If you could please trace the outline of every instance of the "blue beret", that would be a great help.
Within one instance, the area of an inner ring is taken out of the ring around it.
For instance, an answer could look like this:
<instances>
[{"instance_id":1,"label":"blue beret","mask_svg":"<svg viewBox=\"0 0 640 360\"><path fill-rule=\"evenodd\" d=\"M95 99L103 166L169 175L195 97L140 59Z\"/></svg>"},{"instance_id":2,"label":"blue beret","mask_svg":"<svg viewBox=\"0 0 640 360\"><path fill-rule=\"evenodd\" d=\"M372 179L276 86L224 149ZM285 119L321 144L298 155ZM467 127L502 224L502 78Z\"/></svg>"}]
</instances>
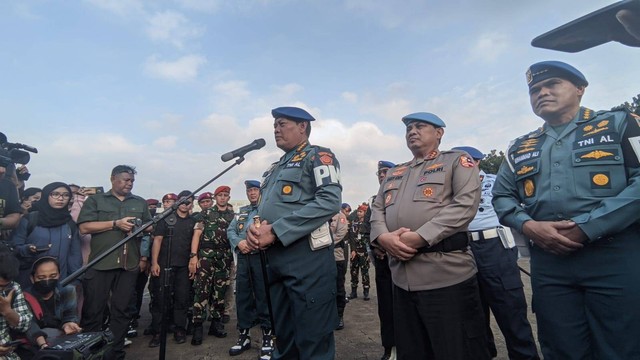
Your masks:
<instances>
[{"instance_id":1,"label":"blue beret","mask_svg":"<svg viewBox=\"0 0 640 360\"><path fill-rule=\"evenodd\" d=\"M555 77L562 78L570 81L577 86L587 86L588 83L584 75L578 70L572 66L563 62L557 61L542 61L544 62L539 62L530 66L526 73L526 78L529 89L535 84L543 80Z\"/></svg>"},{"instance_id":2,"label":"blue beret","mask_svg":"<svg viewBox=\"0 0 640 360\"><path fill-rule=\"evenodd\" d=\"M243 183L245 183L246 189L254 188L260 188L261 185L259 181L255 180L247 180Z\"/></svg>"},{"instance_id":3,"label":"blue beret","mask_svg":"<svg viewBox=\"0 0 640 360\"><path fill-rule=\"evenodd\" d=\"M446 126L443 120L434 114L426 112L419 112L410 114L403 117L402 120L406 126L413 121L418 121L427 123L432 125L436 127L440 127L444 128Z\"/></svg>"},{"instance_id":4,"label":"blue beret","mask_svg":"<svg viewBox=\"0 0 640 360\"><path fill-rule=\"evenodd\" d=\"M342 203L341 208L343 209L347 208L351 208L349 204L347 203Z\"/></svg>"},{"instance_id":5,"label":"blue beret","mask_svg":"<svg viewBox=\"0 0 640 360\"><path fill-rule=\"evenodd\" d=\"M482 152L477 149L473 147L467 146L461 146L457 147L453 147L452 149L465 151L466 152L475 160L481 160L486 156Z\"/></svg>"},{"instance_id":6,"label":"blue beret","mask_svg":"<svg viewBox=\"0 0 640 360\"><path fill-rule=\"evenodd\" d=\"M306 111L300 108L294 107L280 107L272 110L272 115L275 119L280 118L284 118L292 120L297 122L308 121L314 121L315 119Z\"/></svg>"},{"instance_id":7,"label":"blue beret","mask_svg":"<svg viewBox=\"0 0 640 360\"><path fill-rule=\"evenodd\" d=\"M378 168L391 168L395 166L395 164L389 161L380 160L378 163Z\"/></svg>"}]
</instances>

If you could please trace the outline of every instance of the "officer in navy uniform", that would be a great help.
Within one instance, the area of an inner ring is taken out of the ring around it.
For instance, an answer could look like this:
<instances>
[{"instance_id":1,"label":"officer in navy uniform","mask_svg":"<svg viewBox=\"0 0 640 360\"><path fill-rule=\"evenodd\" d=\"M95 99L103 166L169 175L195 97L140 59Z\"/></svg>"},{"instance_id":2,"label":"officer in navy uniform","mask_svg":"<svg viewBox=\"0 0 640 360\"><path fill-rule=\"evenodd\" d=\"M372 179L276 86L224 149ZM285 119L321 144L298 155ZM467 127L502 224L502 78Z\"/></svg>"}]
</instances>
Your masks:
<instances>
[{"instance_id":1,"label":"officer in navy uniform","mask_svg":"<svg viewBox=\"0 0 640 360\"><path fill-rule=\"evenodd\" d=\"M469 230L471 234L471 249L474 255L478 269L477 275L485 320L489 350L494 358L498 355L490 324L490 309L493 313L496 321L504 336L510 359L539 359L535 342L527 315L527 304L517 262L518 256L518 250L509 229L501 226L491 203L492 196L491 192L495 181L496 175L486 173L480 169L481 191L481 196L479 208L473 220L469 225ZM453 147L453 149L467 152L478 166L485 155L476 148L468 146Z\"/></svg>"},{"instance_id":2,"label":"officer in navy uniform","mask_svg":"<svg viewBox=\"0 0 640 360\"><path fill-rule=\"evenodd\" d=\"M262 220L260 227L252 224L246 235L253 249L266 249L269 265L269 291L273 307L274 329L276 336L276 350L273 354L273 359L335 359L335 342L333 332L338 324L336 300L336 269L333 246L329 231L329 222L334 214L340 210L342 187L340 181L340 169L338 161L330 149L308 144L312 121L316 120L307 111L294 107L282 107L273 109L275 144L286 153L266 171L262 185L258 213Z\"/></svg>"},{"instance_id":3,"label":"officer in navy uniform","mask_svg":"<svg viewBox=\"0 0 640 360\"><path fill-rule=\"evenodd\" d=\"M583 74L572 66L558 61L544 61L531 65L527 73L530 101L534 113L546 122L542 127L513 141L507 151L507 156L500 168L493 190L493 204L501 223L523 233L531 240L532 305L537 318L538 336L545 359L636 359L640 357L640 286L640 244L638 240L640 195L640 120L625 110L596 112L579 105L588 83Z\"/></svg>"},{"instance_id":4,"label":"officer in navy uniform","mask_svg":"<svg viewBox=\"0 0 640 360\"><path fill-rule=\"evenodd\" d=\"M266 296L264 281L259 252L255 250L251 250L246 239L246 232L257 212L260 193L260 182L256 180L245 180L247 197L250 204L240 208L238 213L227 229L227 235L231 247L237 255L236 290L237 325L239 332L239 337L235 345L230 348L229 354L235 357L251 347L251 338L248 330L259 323L262 331L263 341L261 351L261 359L266 360L270 359L273 348L273 336Z\"/></svg>"},{"instance_id":5,"label":"officer in navy uniform","mask_svg":"<svg viewBox=\"0 0 640 360\"><path fill-rule=\"evenodd\" d=\"M395 346L393 316L393 298L392 294L393 284L386 251L375 244L371 243L371 256L374 260L376 290L378 302L378 315L380 322L381 343L382 343L384 350L381 360L388 360L395 356ZM397 166L389 161L380 160L377 165L378 169L376 173L379 184L383 182L389 169ZM369 201L369 206L365 215L364 225L363 223L364 232L369 236L371 227L371 208L376 196L375 194Z\"/></svg>"}]
</instances>

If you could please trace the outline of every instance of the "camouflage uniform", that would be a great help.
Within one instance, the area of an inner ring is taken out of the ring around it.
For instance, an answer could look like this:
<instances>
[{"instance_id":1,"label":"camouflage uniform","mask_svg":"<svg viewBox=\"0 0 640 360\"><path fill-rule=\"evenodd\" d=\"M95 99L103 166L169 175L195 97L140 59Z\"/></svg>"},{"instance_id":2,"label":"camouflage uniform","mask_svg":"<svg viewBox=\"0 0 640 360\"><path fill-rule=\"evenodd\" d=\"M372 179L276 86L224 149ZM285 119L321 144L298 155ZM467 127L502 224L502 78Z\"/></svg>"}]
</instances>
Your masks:
<instances>
[{"instance_id":1,"label":"camouflage uniform","mask_svg":"<svg viewBox=\"0 0 640 360\"><path fill-rule=\"evenodd\" d=\"M228 208L222 212L216 206L201 213L204 218L204 228L198 249L198 256L199 266L194 283L194 290L193 323L202 323L204 311L211 296L212 302L210 306L213 319L219 321L223 315L225 294L230 282L230 270L233 259L226 232L227 228L234 217L234 211Z\"/></svg>"},{"instance_id":2,"label":"camouflage uniform","mask_svg":"<svg viewBox=\"0 0 640 360\"><path fill-rule=\"evenodd\" d=\"M369 234L364 233L363 223L356 218L353 221L349 229L349 240L351 251L355 251L356 255L352 260L350 270L352 291L357 288L358 282L358 273L361 271L363 289L368 293L370 286L369 267L370 263L368 253Z\"/></svg>"}]
</instances>

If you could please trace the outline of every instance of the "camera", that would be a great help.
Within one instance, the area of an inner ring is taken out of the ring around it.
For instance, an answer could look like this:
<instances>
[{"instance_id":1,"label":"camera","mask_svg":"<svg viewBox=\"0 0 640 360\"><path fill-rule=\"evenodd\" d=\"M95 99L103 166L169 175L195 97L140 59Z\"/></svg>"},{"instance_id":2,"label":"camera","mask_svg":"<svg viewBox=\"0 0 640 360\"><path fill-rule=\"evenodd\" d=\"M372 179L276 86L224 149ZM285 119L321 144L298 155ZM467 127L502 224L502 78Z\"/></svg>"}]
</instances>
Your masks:
<instances>
[{"instance_id":1,"label":"camera","mask_svg":"<svg viewBox=\"0 0 640 360\"><path fill-rule=\"evenodd\" d=\"M138 218L134 218L136 219L132 219L126 220L130 223L134 225L134 230L138 228L142 225L142 219Z\"/></svg>"},{"instance_id":2,"label":"camera","mask_svg":"<svg viewBox=\"0 0 640 360\"><path fill-rule=\"evenodd\" d=\"M7 168L16 163L26 165L30 160L30 156L29 152L38 153L37 149L28 145L17 143L9 143L5 134L0 131L0 166ZM30 173L25 173L17 175L20 180L28 180Z\"/></svg>"}]
</instances>

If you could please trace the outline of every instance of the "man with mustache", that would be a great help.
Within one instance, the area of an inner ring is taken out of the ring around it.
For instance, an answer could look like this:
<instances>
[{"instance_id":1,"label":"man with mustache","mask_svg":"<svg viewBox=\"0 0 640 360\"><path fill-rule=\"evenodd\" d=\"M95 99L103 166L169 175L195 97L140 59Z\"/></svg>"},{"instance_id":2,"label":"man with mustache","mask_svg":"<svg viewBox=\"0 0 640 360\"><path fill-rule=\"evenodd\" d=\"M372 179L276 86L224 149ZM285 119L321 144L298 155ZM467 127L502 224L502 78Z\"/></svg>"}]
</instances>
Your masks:
<instances>
[{"instance_id":1,"label":"man with mustache","mask_svg":"<svg viewBox=\"0 0 640 360\"><path fill-rule=\"evenodd\" d=\"M521 232L531 240L532 306L537 319L538 337L545 359L625 359L638 358L640 347L637 337L640 332L640 289L637 285L640 280L640 245L638 241L640 193L640 129L638 116L625 110L609 111L594 111L580 105L588 83L584 75L571 65L557 61L543 61L530 66L526 74L530 102L534 113L545 121L542 127L513 141L509 147L493 188L493 204L501 223Z\"/></svg>"}]
</instances>

